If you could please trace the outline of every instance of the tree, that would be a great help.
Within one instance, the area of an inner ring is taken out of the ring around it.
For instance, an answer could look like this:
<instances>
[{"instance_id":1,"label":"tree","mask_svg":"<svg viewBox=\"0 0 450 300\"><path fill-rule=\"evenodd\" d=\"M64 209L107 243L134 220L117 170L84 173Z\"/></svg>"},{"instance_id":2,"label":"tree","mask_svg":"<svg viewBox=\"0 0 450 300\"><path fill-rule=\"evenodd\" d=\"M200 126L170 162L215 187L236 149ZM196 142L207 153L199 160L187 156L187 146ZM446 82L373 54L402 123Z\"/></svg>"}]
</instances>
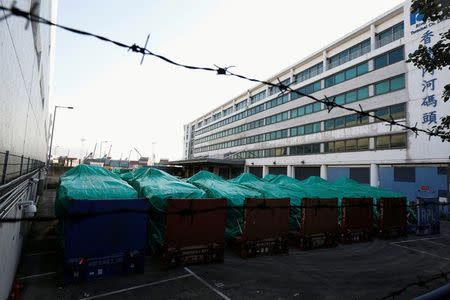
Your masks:
<instances>
[{"instance_id":1,"label":"tree","mask_svg":"<svg viewBox=\"0 0 450 300\"><path fill-rule=\"evenodd\" d=\"M446 32L442 33L440 39L437 43L430 47L423 45L419 45L418 49L409 55L407 62L413 63L413 65L427 72L432 72L436 70L441 70L446 68L450 68L450 29ZM424 22L430 21L435 22L440 22L450 17L450 1L446 0L412 0L411 13L419 12L423 17ZM441 124L432 127L433 133L442 135L442 140L450 142L450 116L441 117ZM448 101L450 97L450 83L444 86L443 97L444 102Z\"/></svg>"}]
</instances>

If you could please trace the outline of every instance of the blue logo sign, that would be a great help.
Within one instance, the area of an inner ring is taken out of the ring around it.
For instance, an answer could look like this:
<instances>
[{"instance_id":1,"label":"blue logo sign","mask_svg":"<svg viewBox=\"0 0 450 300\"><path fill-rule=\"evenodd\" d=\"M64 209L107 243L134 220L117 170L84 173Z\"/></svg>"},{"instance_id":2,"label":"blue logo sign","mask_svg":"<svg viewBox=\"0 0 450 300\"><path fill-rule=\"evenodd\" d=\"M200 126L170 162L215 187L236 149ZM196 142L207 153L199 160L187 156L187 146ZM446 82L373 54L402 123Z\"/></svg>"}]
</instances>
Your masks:
<instances>
[{"instance_id":1,"label":"blue logo sign","mask_svg":"<svg viewBox=\"0 0 450 300\"><path fill-rule=\"evenodd\" d=\"M414 24L419 23L423 22L423 14L418 13L420 12L414 12L416 13L411 13L410 16L410 25L416 25Z\"/></svg>"}]
</instances>

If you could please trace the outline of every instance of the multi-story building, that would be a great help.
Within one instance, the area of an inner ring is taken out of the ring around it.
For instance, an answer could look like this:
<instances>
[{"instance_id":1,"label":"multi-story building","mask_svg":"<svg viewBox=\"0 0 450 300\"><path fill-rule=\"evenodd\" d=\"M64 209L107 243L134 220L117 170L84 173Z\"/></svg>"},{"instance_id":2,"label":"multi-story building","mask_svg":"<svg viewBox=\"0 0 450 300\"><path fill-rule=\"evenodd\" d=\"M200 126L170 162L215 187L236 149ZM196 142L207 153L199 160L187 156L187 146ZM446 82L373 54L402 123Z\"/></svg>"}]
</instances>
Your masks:
<instances>
[{"instance_id":1,"label":"multi-story building","mask_svg":"<svg viewBox=\"0 0 450 300\"><path fill-rule=\"evenodd\" d=\"M8 12L0 9L0 79L0 220L4 218L18 218L30 216L28 208L36 202L37 196L37 183L43 176L42 168L47 158L50 119L49 118L49 92L51 63L53 55L52 30L49 26L33 22L27 24L27 20L21 17L11 16L7 18ZM0 222L0 299L7 299L14 278L21 254L21 248L30 224L28 222L6 223ZM56 0L0 0L0 5L7 7L15 5L20 9L28 11L32 8L34 13L44 18L54 20L55 4Z\"/></svg>"},{"instance_id":2,"label":"multi-story building","mask_svg":"<svg viewBox=\"0 0 450 300\"><path fill-rule=\"evenodd\" d=\"M280 94L279 89L260 84L184 126L184 158L245 159L245 170L264 177L268 173L283 174L302 179L314 174L330 180L345 177L403 192L410 199L414 199L418 186L427 185L444 199L448 190L448 167L450 152L450 144L423 134L417 135L400 127L376 121L373 117L360 117L356 114L340 108L335 108L328 112L324 105L305 96L301 97L294 93ZM283 70L268 80L274 83L281 82L305 94L310 94L320 99L335 97L335 102L353 108L368 111L378 116L421 128L430 128L440 122L440 118L450 113L450 104L442 101L443 86L450 82L450 70L436 71L432 74L426 73L406 62L409 53L413 52L421 44L428 46L438 42L439 34L448 30L450 25L449 20L438 23L423 23L420 14L410 14L410 0L403 3L297 63Z\"/></svg>"}]
</instances>

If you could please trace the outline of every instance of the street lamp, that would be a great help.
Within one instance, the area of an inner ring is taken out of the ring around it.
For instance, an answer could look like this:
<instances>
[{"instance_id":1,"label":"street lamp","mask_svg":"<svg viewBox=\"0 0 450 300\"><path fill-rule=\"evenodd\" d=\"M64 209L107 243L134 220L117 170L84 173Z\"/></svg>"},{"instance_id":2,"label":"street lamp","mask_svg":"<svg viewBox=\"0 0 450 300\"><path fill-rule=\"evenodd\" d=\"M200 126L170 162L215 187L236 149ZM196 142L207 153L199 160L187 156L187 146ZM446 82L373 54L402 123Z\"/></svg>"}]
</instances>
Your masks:
<instances>
[{"instance_id":1,"label":"street lamp","mask_svg":"<svg viewBox=\"0 0 450 300\"><path fill-rule=\"evenodd\" d=\"M55 106L54 111L53 117L52 130L50 143L49 152L47 163L49 165L50 163L52 148L54 134L54 130L55 126L56 116L57 108L63 108L72 110L74 108L71 106Z\"/></svg>"}]
</instances>

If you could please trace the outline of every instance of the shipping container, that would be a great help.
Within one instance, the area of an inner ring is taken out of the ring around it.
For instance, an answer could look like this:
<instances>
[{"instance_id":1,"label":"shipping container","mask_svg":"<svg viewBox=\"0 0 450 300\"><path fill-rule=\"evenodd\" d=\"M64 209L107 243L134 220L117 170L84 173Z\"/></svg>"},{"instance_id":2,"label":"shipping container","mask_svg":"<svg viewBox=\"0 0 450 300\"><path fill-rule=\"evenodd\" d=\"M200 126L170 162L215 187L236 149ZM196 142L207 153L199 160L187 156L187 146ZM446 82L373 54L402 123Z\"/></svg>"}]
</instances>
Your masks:
<instances>
[{"instance_id":1,"label":"shipping container","mask_svg":"<svg viewBox=\"0 0 450 300\"><path fill-rule=\"evenodd\" d=\"M162 245L162 256L163 264L168 267L198 263L223 262L224 257L225 239L226 199L167 199L165 221L165 230L164 239Z\"/></svg>"},{"instance_id":2,"label":"shipping container","mask_svg":"<svg viewBox=\"0 0 450 300\"><path fill-rule=\"evenodd\" d=\"M65 284L123 274L139 273L144 271L144 256L147 245L148 231L148 213L149 207L146 199L116 199L112 200L69 200L64 220L59 227L63 231L62 240L64 249L63 280Z\"/></svg>"},{"instance_id":3,"label":"shipping container","mask_svg":"<svg viewBox=\"0 0 450 300\"><path fill-rule=\"evenodd\" d=\"M342 214L340 230L340 237L342 242L346 243L371 240L373 228L372 205L372 199L368 198L342 198Z\"/></svg>"},{"instance_id":4,"label":"shipping container","mask_svg":"<svg viewBox=\"0 0 450 300\"><path fill-rule=\"evenodd\" d=\"M326 247L335 246L338 238L338 198L303 198L302 203L302 214L299 231L290 231L291 242L303 249L311 249L321 247Z\"/></svg>"},{"instance_id":5,"label":"shipping container","mask_svg":"<svg viewBox=\"0 0 450 300\"><path fill-rule=\"evenodd\" d=\"M387 198L382 197L379 202L379 213L380 211L379 221L377 225L377 232L379 237L385 239L389 238L393 238L401 236L406 236L407 232L407 209L406 205L407 201L405 197L395 198Z\"/></svg>"},{"instance_id":6,"label":"shipping container","mask_svg":"<svg viewBox=\"0 0 450 300\"><path fill-rule=\"evenodd\" d=\"M244 210L244 221L241 230L242 234L233 240L233 244L240 256L245 258L254 257L260 255L270 255L288 253L289 219L290 199L269 199L245 199Z\"/></svg>"}]
</instances>

